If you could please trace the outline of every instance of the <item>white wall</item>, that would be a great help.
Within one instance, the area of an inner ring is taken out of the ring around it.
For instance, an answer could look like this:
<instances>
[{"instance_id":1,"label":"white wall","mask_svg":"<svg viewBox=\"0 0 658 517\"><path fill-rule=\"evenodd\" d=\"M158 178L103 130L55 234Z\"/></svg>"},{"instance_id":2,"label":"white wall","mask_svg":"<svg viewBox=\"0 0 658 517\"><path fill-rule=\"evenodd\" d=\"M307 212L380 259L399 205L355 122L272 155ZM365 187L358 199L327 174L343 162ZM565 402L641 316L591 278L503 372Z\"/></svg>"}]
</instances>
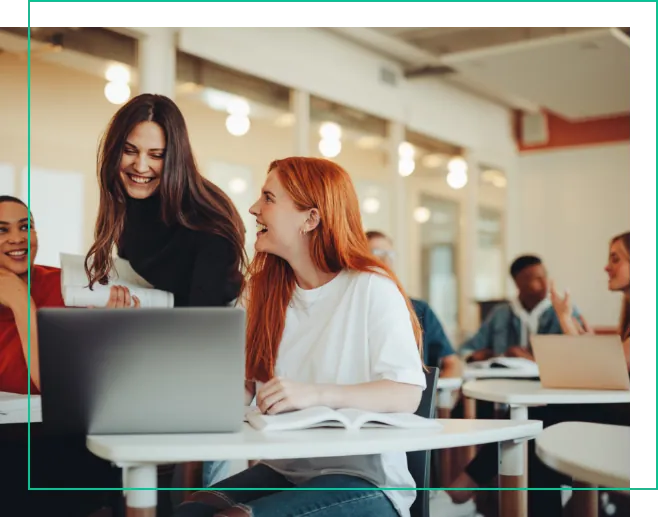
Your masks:
<instances>
[{"instance_id":1,"label":"white wall","mask_svg":"<svg viewBox=\"0 0 658 517\"><path fill-rule=\"evenodd\" d=\"M508 110L493 103L461 91L432 78L408 81L404 79L401 67L391 60L335 35L317 28L198 28L180 28L179 49L220 64L353 107L383 118L403 123L413 130L459 145L476 149L479 160L494 164L507 171L517 159ZM395 72L398 78L396 87L379 80L382 66Z\"/></svg>"},{"instance_id":2,"label":"white wall","mask_svg":"<svg viewBox=\"0 0 658 517\"><path fill-rule=\"evenodd\" d=\"M621 301L619 295L607 291L607 277L603 269L607 261L608 245L610 237L630 229L630 145L622 144L564 150L545 151L525 154L519 159L521 203L520 240L524 245L521 251L537 253L544 259L551 275L560 287L570 289L574 300L592 325L617 325Z\"/></svg>"}]
</instances>

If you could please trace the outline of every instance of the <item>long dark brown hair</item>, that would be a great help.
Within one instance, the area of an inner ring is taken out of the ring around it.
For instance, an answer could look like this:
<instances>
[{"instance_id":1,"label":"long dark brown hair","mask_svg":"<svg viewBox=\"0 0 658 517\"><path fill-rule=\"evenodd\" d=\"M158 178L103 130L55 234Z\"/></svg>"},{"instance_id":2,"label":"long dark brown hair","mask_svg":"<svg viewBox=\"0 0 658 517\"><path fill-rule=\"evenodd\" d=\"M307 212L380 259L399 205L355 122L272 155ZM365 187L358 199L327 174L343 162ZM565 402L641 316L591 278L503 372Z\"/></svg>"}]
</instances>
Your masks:
<instances>
[{"instance_id":1,"label":"long dark brown hair","mask_svg":"<svg viewBox=\"0 0 658 517\"><path fill-rule=\"evenodd\" d=\"M165 96L152 94L142 94L132 99L118 110L111 120L100 142L97 157L97 166L100 189L100 202L95 231L95 240L86 257L85 268L90 284L106 283L113 264L111 255L114 246L118 245L123 231L126 214L126 193L119 174L120 165L127 137L136 126L143 122L153 122L159 125L165 134L166 144L163 169L157 195L161 197L161 216L166 225L178 224L189 229L219 235L225 238L233 249L234 261L231 265L232 276L227 280L236 280L242 286L247 260L245 250L245 227L233 203L223 191L201 176L192 152L185 120L181 112L174 102Z\"/></svg>"},{"instance_id":2,"label":"long dark brown hair","mask_svg":"<svg viewBox=\"0 0 658 517\"><path fill-rule=\"evenodd\" d=\"M294 157L271 162L268 173L276 169L281 183L299 210L317 208L321 215L321 221L318 227L309 234L311 256L316 267L325 272L338 272L343 269L376 273L394 281L405 300L419 351L422 358L422 331L412 304L393 271L371 254L361 221L357 196L349 176L346 171L332 161L314 158ZM296 281L291 267L285 260L273 254L257 252L250 266L250 276L246 290L247 322L246 371L248 379L265 382L273 377L278 349L284 330L286 310L292 297Z\"/></svg>"},{"instance_id":3,"label":"long dark brown hair","mask_svg":"<svg viewBox=\"0 0 658 517\"><path fill-rule=\"evenodd\" d=\"M624 341L630 337L630 285L627 292L624 292L624 296L620 319L620 326L619 331L621 337ZM621 242L627 255L628 259L630 263L630 232L626 232L611 238L610 246L616 242Z\"/></svg>"}]
</instances>

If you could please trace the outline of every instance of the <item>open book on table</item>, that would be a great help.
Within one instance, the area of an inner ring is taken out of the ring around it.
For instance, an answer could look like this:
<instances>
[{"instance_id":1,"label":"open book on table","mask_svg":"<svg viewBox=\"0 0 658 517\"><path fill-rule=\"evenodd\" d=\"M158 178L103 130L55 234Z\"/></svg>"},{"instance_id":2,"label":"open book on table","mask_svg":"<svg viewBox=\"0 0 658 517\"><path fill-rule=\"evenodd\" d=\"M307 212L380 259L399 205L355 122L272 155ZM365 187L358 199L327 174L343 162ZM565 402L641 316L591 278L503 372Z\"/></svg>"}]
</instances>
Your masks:
<instances>
[{"instance_id":1,"label":"open book on table","mask_svg":"<svg viewBox=\"0 0 658 517\"><path fill-rule=\"evenodd\" d=\"M480 369L499 368L520 369L526 371L535 371L539 372L537 364L535 362L525 358L515 357L495 357L490 359L481 361L475 361L468 364L470 368Z\"/></svg>"},{"instance_id":2,"label":"open book on table","mask_svg":"<svg viewBox=\"0 0 658 517\"><path fill-rule=\"evenodd\" d=\"M377 413L348 408L335 410L328 407L319 406L275 415L265 415L257 410L247 411L245 417L251 426L258 430L267 431L278 431L297 430L321 427L342 427L349 430L357 430L362 428L381 427L391 427L409 429L418 429L431 428L439 430L443 427L437 420L427 419L413 414L401 413Z\"/></svg>"},{"instance_id":3,"label":"open book on table","mask_svg":"<svg viewBox=\"0 0 658 517\"><path fill-rule=\"evenodd\" d=\"M94 284L92 290L88 286L88 280L84 269L85 257L80 255L75 255L62 253L60 257L62 273L62 295L65 305L73 307L86 307L90 306L99 307L105 306L109 300L111 286L118 285L127 287L131 294L138 297L143 308L174 308L174 297L172 293L155 289L150 284L134 271L127 260L116 257L114 259L114 267L109 274L108 285Z\"/></svg>"}]
</instances>

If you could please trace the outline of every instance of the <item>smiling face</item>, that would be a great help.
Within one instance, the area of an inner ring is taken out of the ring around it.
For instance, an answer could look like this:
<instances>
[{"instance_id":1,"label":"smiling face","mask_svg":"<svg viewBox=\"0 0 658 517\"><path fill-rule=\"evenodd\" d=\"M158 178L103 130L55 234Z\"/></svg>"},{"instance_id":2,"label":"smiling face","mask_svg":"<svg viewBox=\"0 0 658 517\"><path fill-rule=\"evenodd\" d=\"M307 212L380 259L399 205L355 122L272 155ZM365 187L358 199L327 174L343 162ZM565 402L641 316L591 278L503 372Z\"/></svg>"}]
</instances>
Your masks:
<instances>
[{"instance_id":1,"label":"smiling face","mask_svg":"<svg viewBox=\"0 0 658 517\"><path fill-rule=\"evenodd\" d=\"M143 199L150 197L157 189L160 183L163 170L166 141L164 132L160 125L148 121L137 124L127 137L120 164L120 177L127 194L132 198Z\"/></svg>"},{"instance_id":2,"label":"smiling face","mask_svg":"<svg viewBox=\"0 0 658 517\"><path fill-rule=\"evenodd\" d=\"M28 221L29 215L27 207L19 203L13 202L1 202L0 207L0 268L6 269L19 276L25 275L32 266L38 249L38 240L33 221L30 222L30 229L28 233ZM30 263L28 263L28 242L31 248Z\"/></svg>"},{"instance_id":3,"label":"smiling face","mask_svg":"<svg viewBox=\"0 0 658 517\"><path fill-rule=\"evenodd\" d=\"M630 285L630 259L629 254L621 240L614 240L610 246L608 263L605 268L609 278L608 283L609 290L614 291L625 291L629 289Z\"/></svg>"},{"instance_id":4,"label":"smiling face","mask_svg":"<svg viewBox=\"0 0 658 517\"><path fill-rule=\"evenodd\" d=\"M539 263L528 266L523 269L515 276L514 280L519 291L519 299L530 307L534 307L542 301L547 296L548 288L548 282L547 271L543 264Z\"/></svg>"},{"instance_id":5,"label":"smiling face","mask_svg":"<svg viewBox=\"0 0 658 517\"><path fill-rule=\"evenodd\" d=\"M250 213L255 216L258 230L255 248L257 252L271 253L288 261L298 253L306 240L303 233L308 216L309 210L299 210L291 197L280 182L276 167L268 175L259 199L250 209Z\"/></svg>"}]
</instances>

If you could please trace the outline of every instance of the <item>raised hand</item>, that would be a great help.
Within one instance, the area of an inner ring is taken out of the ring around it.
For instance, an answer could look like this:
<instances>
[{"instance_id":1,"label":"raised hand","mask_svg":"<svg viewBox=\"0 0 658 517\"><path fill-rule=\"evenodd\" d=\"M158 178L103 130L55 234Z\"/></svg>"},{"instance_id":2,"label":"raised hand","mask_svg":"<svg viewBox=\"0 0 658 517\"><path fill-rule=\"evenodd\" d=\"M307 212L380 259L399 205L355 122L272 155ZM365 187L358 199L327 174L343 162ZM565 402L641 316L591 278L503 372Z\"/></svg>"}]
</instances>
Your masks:
<instances>
[{"instance_id":1,"label":"raised hand","mask_svg":"<svg viewBox=\"0 0 658 517\"><path fill-rule=\"evenodd\" d=\"M551 300L551 302L556 313L559 318L570 318L572 314L573 310L572 301L571 303L570 293L566 289L563 297L560 296L556 289L553 281L551 279L549 289Z\"/></svg>"}]
</instances>

